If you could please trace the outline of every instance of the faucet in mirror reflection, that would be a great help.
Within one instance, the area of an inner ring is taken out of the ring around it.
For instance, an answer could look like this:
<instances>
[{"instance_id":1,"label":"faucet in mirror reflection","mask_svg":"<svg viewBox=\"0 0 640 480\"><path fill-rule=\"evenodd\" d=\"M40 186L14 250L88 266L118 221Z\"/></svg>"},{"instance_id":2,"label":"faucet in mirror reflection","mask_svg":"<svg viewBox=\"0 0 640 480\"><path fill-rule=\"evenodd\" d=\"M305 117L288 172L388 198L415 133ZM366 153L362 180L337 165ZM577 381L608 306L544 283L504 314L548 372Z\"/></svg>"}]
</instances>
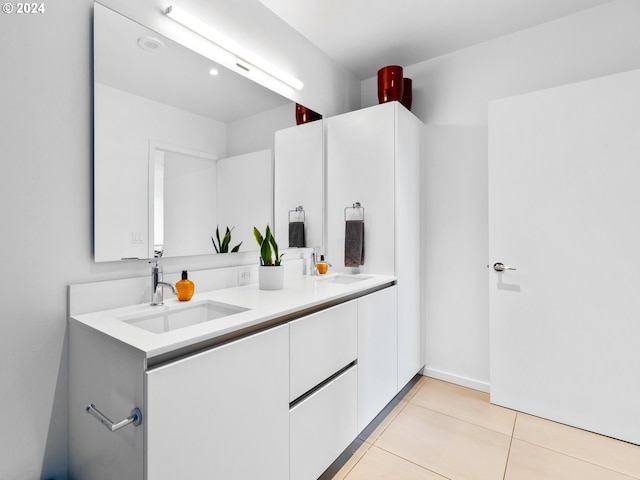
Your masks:
<instances>
[{"instance_id":1,"label":"faucet in mirror reflection","mask_svg":"<svg viewBox=\"0 0 640 480\"><path fill-rule=\"evenodd\" d=\"M355 202L352 206L344 208L345 230L345 244L344 259L345 267L352 267L357 268L365 263L365 243L364 220L364 209L359 202Z\"/></svg>"},{"instance_id":2,"label":"faucet in mirror reflection","mask_svg":"<svg viewBox=\"0 0 640 480\"><path fill-rule=\"evenodd\" d=\"M302 206L299 206L288 212L289 224L289 248L302 248L306 247L305 232L305 212Z\"/></svg>"}]
</instances>

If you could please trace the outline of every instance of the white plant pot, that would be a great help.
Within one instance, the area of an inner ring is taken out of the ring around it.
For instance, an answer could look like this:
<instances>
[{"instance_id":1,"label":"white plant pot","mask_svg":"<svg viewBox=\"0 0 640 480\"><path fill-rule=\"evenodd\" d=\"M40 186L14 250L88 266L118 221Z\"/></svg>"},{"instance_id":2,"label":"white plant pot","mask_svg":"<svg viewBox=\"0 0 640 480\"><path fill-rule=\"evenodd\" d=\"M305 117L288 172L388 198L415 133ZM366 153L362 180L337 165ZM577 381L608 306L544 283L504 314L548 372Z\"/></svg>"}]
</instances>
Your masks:
<instances>
[{"instance_id":1,"label":"white plant pot","mask_svg":"<svg viewBox=\"0 0 640 480\"><path fill-rule=\"evenodd\" d=\"M285 268L281 264L280 266L259 266L259 289L264 290L279 290L284 288L284 278Z\"/></svg>"}]
</instances>

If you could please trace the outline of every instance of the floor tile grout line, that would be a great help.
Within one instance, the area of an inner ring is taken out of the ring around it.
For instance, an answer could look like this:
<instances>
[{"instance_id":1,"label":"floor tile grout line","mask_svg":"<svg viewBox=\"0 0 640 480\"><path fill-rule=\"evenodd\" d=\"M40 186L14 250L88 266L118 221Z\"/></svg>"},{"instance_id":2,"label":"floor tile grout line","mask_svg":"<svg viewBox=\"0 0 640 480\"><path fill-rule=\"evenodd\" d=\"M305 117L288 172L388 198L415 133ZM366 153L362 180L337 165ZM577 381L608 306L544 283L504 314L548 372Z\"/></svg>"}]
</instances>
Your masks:
<instances>
[{"instance_id":1,"label":"floor tile grout line","mask_svg":"<svg viewBox=\"0 0 640 480\"><path fill-rule=\"evenodd\" d=\"M513 443L516 425L516 424L518 420L518 416L519 412L516 412L513 423L512 430L510 438L509 446L507 451L507 455L505 463L503 478L503 480L506 480L506 477L508 469L511 454L511 450Z\"/></svg>"},{"instance_id":2,"label":"floor tile grout line","mask_svg":"<svg viewBox=\"0 0 640 480\"><path fill-rule=\"evenodd\" d=\"M372 445L381 450L387 453L392 455L397 458L401 459L401 460L416 466L424 470L428 471L437 475L447 480L452 480L451 478L444 475L443 474L422 465L406 458L394 452L388 450L380 446Z\"/></svg>"},{"instance_id":3,"label":"floor tile grout line","mask_svg":"<svg viewBox=\"0 0 640 480\"><path fill-rule=\"evenodd\" d=\"M365 451L360 457L348 470L341 478L342 479L337 479L335 476L333 480L348 480L348 477L354 469L365 457L373 445L363 440L363 444L367 444L366 450Z\"/></svg>"},{"instance_id":4,"label":"floor tile grout line","mask_svg":"<svg viewBox=\"0 0 640 480\"><path fill-rule=\"evenodd\" d=\"M404 401L404 404L400 409L393 417L375 437L372 441L369 441L370 438L382 424L395 409L397 407L403 402L402 398L387 414L384 419L380 423L366 438L358 437L364 442L374 445L377 441L382 435L396 419L401 412L405 409L409 402Z\"/></svg>"},{"instance_id":5,"label":"floor tile grout line","mask_svg":"<svg viewBox=\"0 0 640 480\"><path fill-rule=\"evenodd\" d=\"M361 440L363 444L367 444L366 450L362 455L351 467L341 479L346 480L348 476L358 463L360 463L369 451L375 444L380 437L389 427L406 406L410 403L403 398L397 399L397 403L389 411L385 417L380 423L387 419L390 414L399 406L403 404L399 410L384 428L376 435L374 439L370 441L371 436L375 433L376 429L375 429L365 438L358 436L357 439ZM333 477L337 480L341 480L337 478Z\"/></svg>"},{"instance_id":6,"label":"floor tile grout line","mask_svg":"<svg viewBox=\"0 0 640 480\"><path fill-rule=\"evenodd\" d=\"M449 418L451 418L482 429L508 437L511 435L506 433L472 422L468 420L463 419L454 415L449 414L436 409L413 403L413 405L420 408L436 413L440 414Z\"/></svg>"}]
</instances>

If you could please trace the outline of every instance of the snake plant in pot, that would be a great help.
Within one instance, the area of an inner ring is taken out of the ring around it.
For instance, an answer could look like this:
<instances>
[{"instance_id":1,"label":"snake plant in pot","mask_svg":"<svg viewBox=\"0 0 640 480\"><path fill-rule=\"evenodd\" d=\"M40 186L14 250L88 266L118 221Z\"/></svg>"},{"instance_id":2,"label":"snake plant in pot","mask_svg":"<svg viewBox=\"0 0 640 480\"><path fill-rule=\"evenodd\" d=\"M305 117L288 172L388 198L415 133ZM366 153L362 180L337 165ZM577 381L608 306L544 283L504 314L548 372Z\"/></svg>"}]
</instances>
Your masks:
<instances>
[{"instance_id":1,"label":"snake plant in pot","mask_svg":"<svg viewBox=\"0 0 640 480\"><path fill-rule=\"evenodd\" d=\"M260 248L259 289L268 290L275 290L282 289L284 285L284 266L280 265L283 254L279 254L277 243L268 224L264 235L254 226L254 236Z\"/></svg>"}]
</instances>

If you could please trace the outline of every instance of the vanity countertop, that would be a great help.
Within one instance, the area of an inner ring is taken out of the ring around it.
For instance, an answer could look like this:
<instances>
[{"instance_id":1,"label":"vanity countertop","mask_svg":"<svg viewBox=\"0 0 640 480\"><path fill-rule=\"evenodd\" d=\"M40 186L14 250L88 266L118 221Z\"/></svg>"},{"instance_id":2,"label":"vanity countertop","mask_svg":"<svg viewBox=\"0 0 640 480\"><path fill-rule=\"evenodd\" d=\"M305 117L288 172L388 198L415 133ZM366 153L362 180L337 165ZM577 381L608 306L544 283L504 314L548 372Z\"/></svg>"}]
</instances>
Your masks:
<instances>
[{"instance_id":1,"label":"vanity countertop","mask_svg":"<svg viewBox=\"0 0 640 480\"><path fill-rule=\"evenodd\" d=\"M235 332L254 330L277 319L316 308L326 304L330 305L391 284L396 282L396 277L383 275L361 275L360 280L347 283L338 282L339 277L356 279L357 275L328 274L324 276L288 276L283 290L260 290L257 283L195 294L189 302L180 302L174 297L169 297L165 294L164 306L150 306L148 303L70 316L70 320L73 324L89 328L122 342L142 352L147 359L198 344L231 335ZM120 319L138 315L161 313L186 305L207 301L218 302L248 309L237 313L224 317L161 333L154 333L130 324Z\"/></svg>"}]
</instances>

